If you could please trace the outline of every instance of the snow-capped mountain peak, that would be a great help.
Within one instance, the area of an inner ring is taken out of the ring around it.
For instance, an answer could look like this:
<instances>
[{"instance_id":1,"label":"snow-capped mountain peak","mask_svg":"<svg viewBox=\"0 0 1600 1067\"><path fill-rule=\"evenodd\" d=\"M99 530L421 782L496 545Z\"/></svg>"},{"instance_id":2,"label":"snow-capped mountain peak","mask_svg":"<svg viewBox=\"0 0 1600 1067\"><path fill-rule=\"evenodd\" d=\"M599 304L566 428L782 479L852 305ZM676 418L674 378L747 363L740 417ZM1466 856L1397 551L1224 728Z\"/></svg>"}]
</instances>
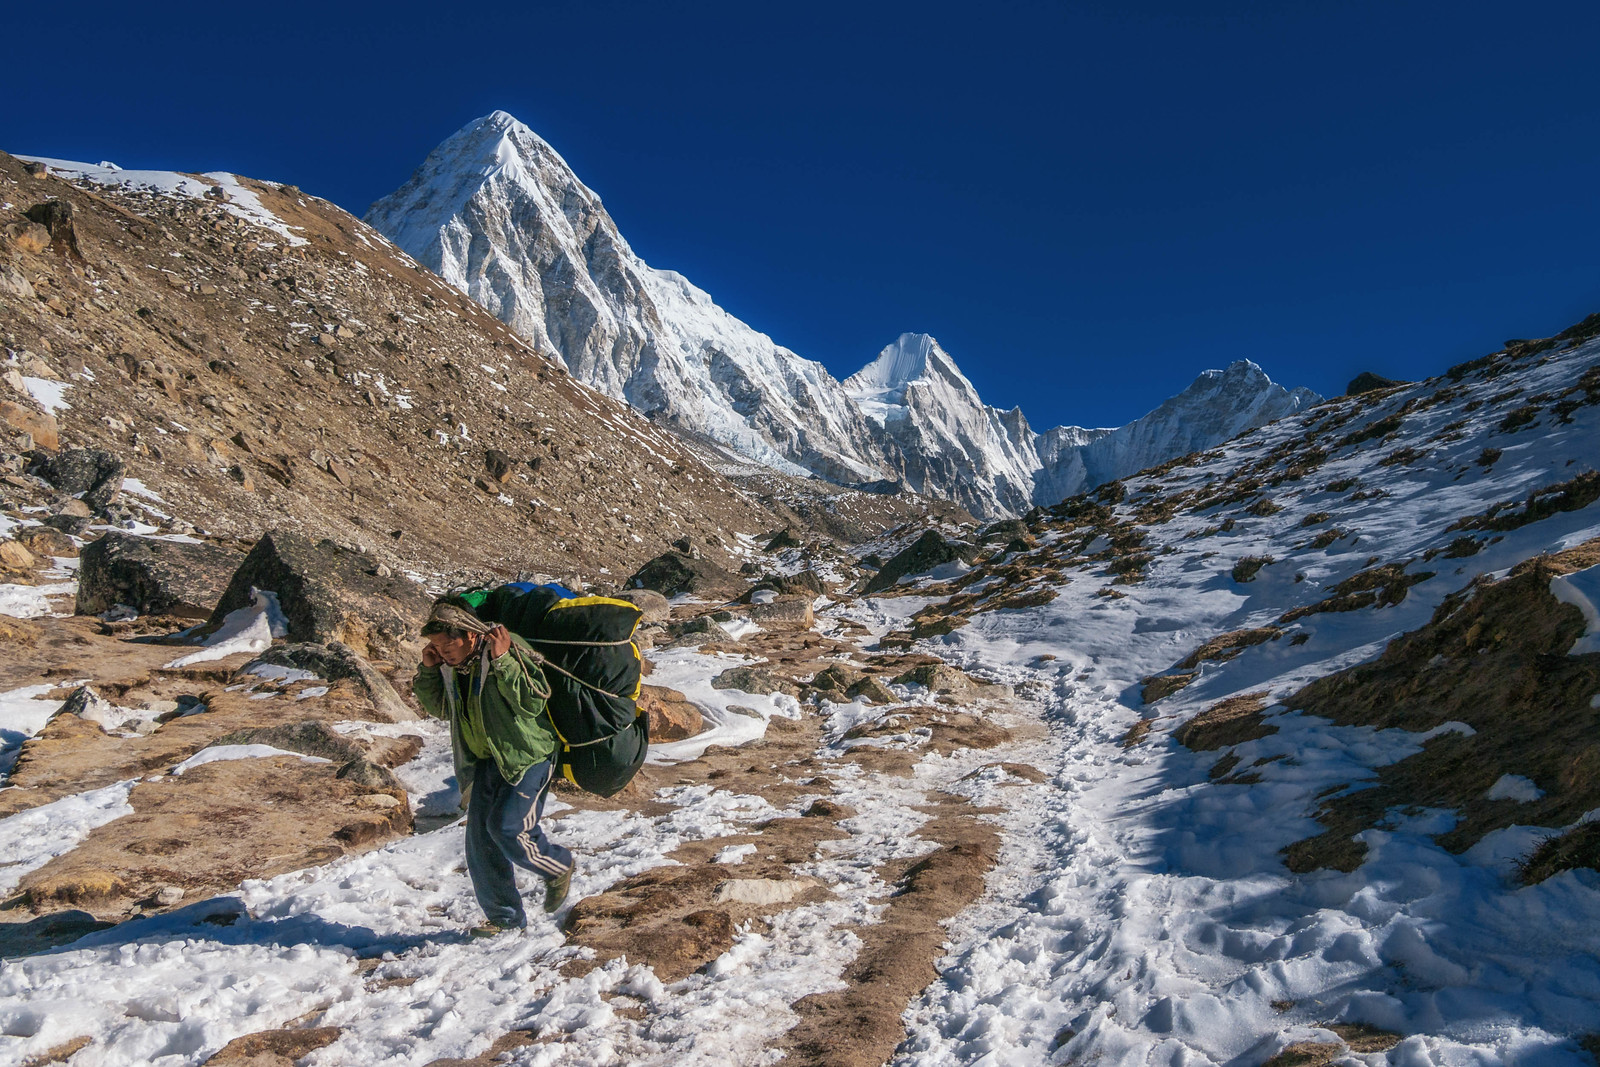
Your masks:
<instances>
[{"instance_id":1,"label":"snow-capped mountain peak","mask_svg":"<svg viewBox=\"0 0 1600 1067\"><path fill-rule=\"evenodd\" d=\"M507 112L497 111L469 123L435 148L406 184L371 207L365 220L571 371L579 379L688 434L703 437L775 469L845 483L890 482L958 502L982 517L1014 513L1186 452L1211 445L1304 404L1247 362L1201 376L1191 388L1141 421L1113 432L1063 428L1036 436L1019 409L1004 413L986 404L947 352L927 333L905 333L845 383L734 317L683 276L648 266L634 253L597 197L549 144Z\"/></svg>"}]
</instances>

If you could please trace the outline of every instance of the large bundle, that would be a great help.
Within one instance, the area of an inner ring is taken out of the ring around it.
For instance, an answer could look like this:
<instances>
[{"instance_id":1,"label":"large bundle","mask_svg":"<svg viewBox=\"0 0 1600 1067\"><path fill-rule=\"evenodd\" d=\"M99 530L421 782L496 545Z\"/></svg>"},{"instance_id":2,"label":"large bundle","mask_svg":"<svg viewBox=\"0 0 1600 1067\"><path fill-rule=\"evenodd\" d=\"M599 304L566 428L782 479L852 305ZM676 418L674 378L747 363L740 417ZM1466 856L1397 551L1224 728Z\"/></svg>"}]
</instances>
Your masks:
<instances>
[{"instance_id":1,"label":"large bundle","mask_svg":"<svg viewBox=\"0 0 1600 1067\"><path fill-rule=\"evenodd\" d=\"M518 582L466 595L481 620L501 624L523 638L545 659L544 673L550 687L549 714L562 745L560 756L561 773L580 788L609 797L624 788L645 760L648 743L646 720L636 705L641 683L641 656L633 639L642 611L630 602L604 597L580 597L559 586Z\"/></svg>"}]
</instances>

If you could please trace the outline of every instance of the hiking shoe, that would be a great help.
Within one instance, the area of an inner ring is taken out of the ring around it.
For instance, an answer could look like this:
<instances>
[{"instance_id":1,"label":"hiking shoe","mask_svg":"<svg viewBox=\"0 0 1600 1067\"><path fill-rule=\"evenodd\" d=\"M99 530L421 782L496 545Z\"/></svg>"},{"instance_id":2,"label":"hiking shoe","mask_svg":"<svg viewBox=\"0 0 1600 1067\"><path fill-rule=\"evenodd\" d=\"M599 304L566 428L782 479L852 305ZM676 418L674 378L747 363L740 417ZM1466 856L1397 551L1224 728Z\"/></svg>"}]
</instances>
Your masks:
<instances>
[{"instance_id":1,"label":"hiking shoe","mask_svg":"<svg viewBox=\"0 0 1600 1067\"><path fill-rule=\"evenodd\" d=\"M543 909L546 914L553 914L560 908L568 896L574 866L558 877L546 881L546 891Z\"/></svg>"},{"instance_id":2,"label":"hiking shoe","mask_svg":"<svg viewBox=\"0 0 1600 1067\"><path fill-rule=\"evenodd\" d=\"M519 932L525 928L520 925L504 925L491 921L485 921L467 931L469 938L474 939L492 938L507 932Z\"/></svg>"}]
</instances>

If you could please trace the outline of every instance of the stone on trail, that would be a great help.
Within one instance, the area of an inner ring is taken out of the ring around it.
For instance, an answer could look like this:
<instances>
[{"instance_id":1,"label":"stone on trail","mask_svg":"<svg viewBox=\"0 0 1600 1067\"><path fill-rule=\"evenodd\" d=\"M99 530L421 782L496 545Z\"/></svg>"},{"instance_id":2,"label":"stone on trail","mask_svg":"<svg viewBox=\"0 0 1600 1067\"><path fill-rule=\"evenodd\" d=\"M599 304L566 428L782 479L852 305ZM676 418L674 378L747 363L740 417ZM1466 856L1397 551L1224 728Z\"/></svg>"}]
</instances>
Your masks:
<instances>
[{"instance_id":1,"label":"stone on trail","mask_svg":"<svg viewBox=\"0 0 1600 1067\"><path fill-rule=\"evenodd\" d=\"M329 682L350 679L367 694L379 721L393 723L415 721L421 717L404 699L386 677L361 655L344 643L334 641L327 644L300 642L275 646L266 650L235 674L238 679L247 678L253 667L265 664L307 671Z\"/></svg>"},{"instance_id":2,"label":"stone on trail","mask_svg":"<svg viewBox=\"0 0 1600 1067\"><path fill-rule=\"evenodd\" d=\"M982 683L974 680L959 670L944 664L924 664L913 668L894 679L895 683L920 685L955 703L970 703L979 699L1005 699L1014 695L1011 687L1001 684Z\"/></svg>"},{"instance_id":3,"label":"stone on trail","mask_svg":"<svg viewBox=\"0 0 1600 1067\"><path fill-rule=\"evenodd\" d=\"M751 620L767 628L788 628L809 629L815 622L810 596L782 596L772 602L751 604L745 612Z\"/></svg>"},{"instance_id":4,"label":"stone on trail","mask_svg":"<svg viewBox=\"0 0 1600 1067\"><path fill-rule=\"evenodd\" d=\"M205 747L262 745L341 763L365 757L365 750L361 744L335 731L327 723L317 720L305 720L278 725L243 729L219 737Z\"/></svg>"},{"instance_id":5,"label":"stone on trail","mask_svg":"<svg viewBox=\"0 0 1600 1067\"><path fill-rule=\"evenodd\" d=\"M725 670L712 679L711 684L716 689L730 689L758 695L769 695L775 693L783 693L798 697L799 687L789 680L755 666L739 666Z\"/></svg>"},{"instance_id":6,"label":"stone on trail","mask_svg":"<svg viewBox=\"0 0 1600 1067\"><path fill-rule=\"evenodd\" d=\"M705 728L701 711L679 691L659 686L642 685L638 705L647 717L648 736L652 742L681 740L696 735Z\"/></svg>"},{"instance_id":7,"label":"stone on trail","mask_svg":"<svg viewBox=\"0 0 1600 1067\"><path fill-rule=\"evenodd\" d=\"M100 614L122 603L144 614L168 614L197 619L206 618L220 599L245 555L237 550L210 543L194 544L148 538L112 531L81 550L76 608L77 614Z\"/></svg>"},{"instance_id":8,"label":"stone on trail","mask_svg":"<svg viewBox=\"0 0 1600 1067\"><path fill-rule=\"evenodd\" d=\"M403 578L378 576L368 557L327 540L315 541L298 533L278 529L263 536L238 567L208 622L218 626L228 613L251 604L251 587L276 593L289 627L287 636L291 641L318 643L341 642L367 658L391 662L400 667L417 663L420 627L433 603L420 586Z\"/></svg>"}]
</instances>

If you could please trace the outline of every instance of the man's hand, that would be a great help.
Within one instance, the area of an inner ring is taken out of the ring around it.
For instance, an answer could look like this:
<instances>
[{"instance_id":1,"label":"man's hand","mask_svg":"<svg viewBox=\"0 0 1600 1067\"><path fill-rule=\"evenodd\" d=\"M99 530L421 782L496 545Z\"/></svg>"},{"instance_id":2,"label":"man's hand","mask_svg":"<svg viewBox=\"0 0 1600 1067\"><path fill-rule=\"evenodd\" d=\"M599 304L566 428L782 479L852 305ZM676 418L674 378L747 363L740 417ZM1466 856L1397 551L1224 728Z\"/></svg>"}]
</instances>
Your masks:
<instances>
[{"instance_id":1,"label":"man's hand","mask_svg":"<svg viewBox=\"0 0 1600 1067\"><path fill-rule=\"evenodd\" d=\"M511 635L507 628L500 624L496 624L485 636L490 648L491 658L497 659L506 654L512 645Z\"/></svg>"},{"instance_id":2,"label":"man's hand","mask_svg":"<svg viewBox=\"0 0 1600 1067\"><path fill-rule=\"evenodd\" d=\"M425 644L421 654L421 662L423 666L432 668L440 666L443 662L436 647L431 641Z\"/></svg>"}]
</instances>

